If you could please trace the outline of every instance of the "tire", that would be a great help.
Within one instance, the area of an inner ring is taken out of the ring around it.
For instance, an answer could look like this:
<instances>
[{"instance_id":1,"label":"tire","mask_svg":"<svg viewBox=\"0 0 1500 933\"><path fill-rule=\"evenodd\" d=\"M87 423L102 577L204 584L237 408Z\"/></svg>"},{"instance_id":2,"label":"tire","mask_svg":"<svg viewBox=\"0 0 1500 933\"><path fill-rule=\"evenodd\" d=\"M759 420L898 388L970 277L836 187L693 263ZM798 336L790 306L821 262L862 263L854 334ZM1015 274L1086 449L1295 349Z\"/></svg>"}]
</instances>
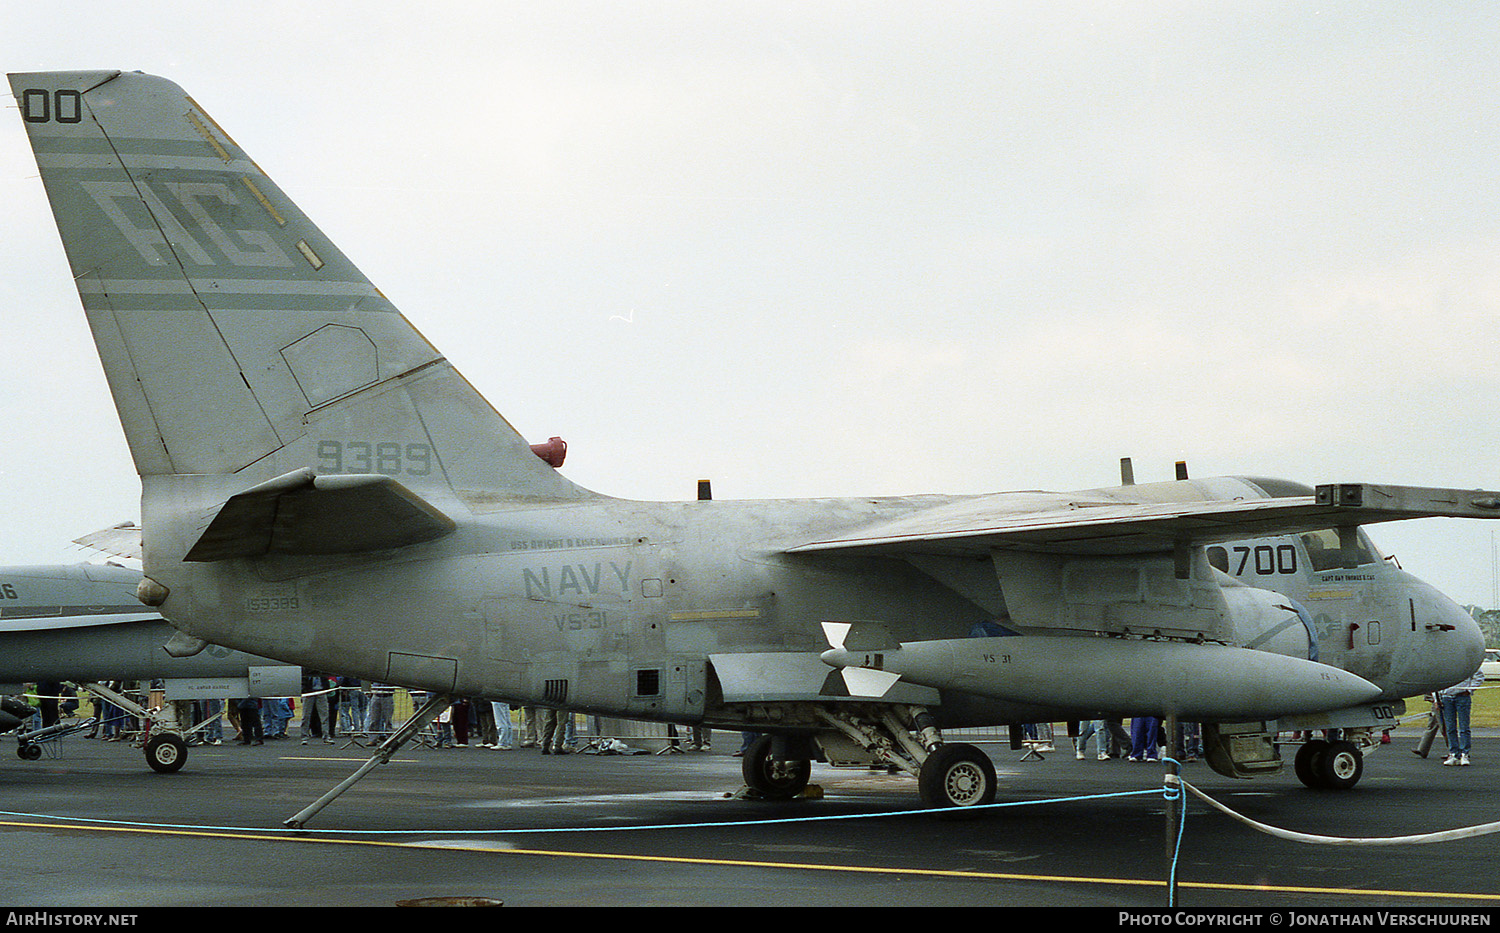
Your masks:
<instances>
[{"instance_id":1,"label":"tire","mask_svg":"<svg viewBox=\"0 0 1500 933\"><path fill-rule=\"evenodd\" d=\"M34 761L39 760L42 756L42 748L36 744L26 744L18 746L17 750L18 756L22 759L28 761Z\"/></svg>"},{"instance_id":2,"label":"tire","mask_svg":"<svg viewBox=\"0 0 1500 933\"><path fill-rule=\"evenodd\" d=\"M169 733L152 736L145 745L145 753L148 765L157 773L173 773L181 769L187 759L187 745L180 736Z\"/></svg>"},{"instance_id":3,"label":"tire","mask_svg":"<svg viewBox=\"0 0 1500 933\"><path fill-rule=\"evenodd\" d=\"M963 808L993 803L996 795L996 776L992 762L983 751L974 746L962 743L941 745L931 753L921 767L918 776L920 798L925 806L941 808Z\"/></svg>"},{"instance_id":4,"label":"tire","mask_svg":"<svg viewBox=\"0 0 1500 933\"><path fill-rule=\"evenodd\" d=\"M1363 769L1362 752L1351 742L1341 740L1330 743L1317 764L1320 786L1332 790L1348 790L1353 788L1361 778Z\"/></svg>"},{"instance_id":5,"label":"tire","mask_svg":"<svg viewBox=\"0 0 1500 933\"><path fill-rule=\"evenodd\" d=\"M810 780L811 762L805 759L779 760L772 756L772 735L764 735L753 743L742 759L742 771L746 785L761 797L774 800L789 800L794 798L806 788Z\"/></svg>"},{"instance_id":6,"label":"tire","mask_svg":"<svg viewBox=\"0 0 1500 933\"><path fill-rule=\"evenodd\" d=\"M1328 750L1330 743L1320 738L1306 742L1298 748L1294 761L1294 770L1300 782L1309 788L1320 789L1324 788L1323 777L1322 760Z\"/></svg>"}]
</instances>

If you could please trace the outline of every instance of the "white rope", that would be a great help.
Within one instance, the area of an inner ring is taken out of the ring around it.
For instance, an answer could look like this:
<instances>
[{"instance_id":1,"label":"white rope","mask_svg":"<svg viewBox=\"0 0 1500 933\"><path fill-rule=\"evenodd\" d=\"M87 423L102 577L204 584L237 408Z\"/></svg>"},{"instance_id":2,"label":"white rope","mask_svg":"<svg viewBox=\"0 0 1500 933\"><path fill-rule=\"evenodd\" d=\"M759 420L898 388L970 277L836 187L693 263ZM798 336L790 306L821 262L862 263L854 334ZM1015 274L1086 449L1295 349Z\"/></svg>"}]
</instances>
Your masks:
<instances>
[{"instance_id":1,"label":"white rope","mask_svg":"<svg viewBox=\"0 0 1500 933\"><path fill-rule=\"evenodd\" d=\"M1500 821L1430 833L1404 836L1367 838L1339 837L1303 833L1282 829L1258 822L1234 811L1210 797L1190 783L1183 780L1182 785L1193 794L1221 812L1261 832L1290 841L1309 844L1352 846L1384 846L1439 843L1471 838L1500 832Z\"/></svg>"}]
</instances>

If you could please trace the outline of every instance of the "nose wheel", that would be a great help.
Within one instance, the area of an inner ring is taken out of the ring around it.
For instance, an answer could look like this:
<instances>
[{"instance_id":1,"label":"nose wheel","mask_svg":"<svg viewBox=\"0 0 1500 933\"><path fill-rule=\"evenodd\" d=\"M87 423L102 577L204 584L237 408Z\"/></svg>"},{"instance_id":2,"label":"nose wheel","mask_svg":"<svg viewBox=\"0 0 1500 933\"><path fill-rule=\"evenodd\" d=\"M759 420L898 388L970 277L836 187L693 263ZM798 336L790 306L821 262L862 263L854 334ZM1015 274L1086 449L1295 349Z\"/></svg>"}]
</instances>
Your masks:
<instances>
[{"instance_id":1,"label":"nose wheel","mask_svg":"<svg viewBox=\"0 0 1500 933\"><path fill-rule=\"evenodd\" d=\"M1349 790L1357 784L1363 774L1363 755L1357 746L1346 740L1328 741L1320 739L1304 743L1299 749L1294 760L1294 770L1300 781L1309 788L1332 790Z\"/></svg>"},{"instance_id":2,"label":"nose wheel","mask_svg":"<svg viewBox=\"0 0 1500 933\"><path fill-rule=\"evenodd\" d=\"M171 733L164 733L151 736L145 746L145 756L151 769L159 773L173 773L181 769L187 758L187 747L185 741L178 735Z\"/></svg>"}]
</instances>

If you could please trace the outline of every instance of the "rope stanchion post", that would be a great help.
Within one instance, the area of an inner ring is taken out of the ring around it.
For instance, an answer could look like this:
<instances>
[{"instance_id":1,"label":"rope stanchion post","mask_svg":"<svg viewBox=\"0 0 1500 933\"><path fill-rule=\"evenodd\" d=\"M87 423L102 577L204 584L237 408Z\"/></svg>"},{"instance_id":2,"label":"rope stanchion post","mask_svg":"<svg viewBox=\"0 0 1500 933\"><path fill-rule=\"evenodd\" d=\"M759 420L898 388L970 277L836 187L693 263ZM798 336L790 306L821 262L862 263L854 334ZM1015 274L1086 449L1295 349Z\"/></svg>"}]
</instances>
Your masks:
<instances>
[{"instance_id":1,"label":"rope stanchion post","mask_svg":"<svg viewBox=\"0 0 1500 933\"><path fill-rule=\"evenodd\" d=\"M1180 766L1176 757L1180 754L1176 742L1178 722L1176 715L1167 715L1163 723L1168 754L1162 757L1165 766L1164 783L1164 794L1166 798L1164 852L1169 883L1168 890L1168 905L1176 905L1175 864L1179 831L1179 814L1175 796L1181 793L1180 783Z\"/></svg>"},{"instance_id":2,"label":"rope stanchion post","mask_svg":"<svg viewBox=\"0 0 1500 933\"><path fill-rule=\"evenodd\" d=\"M1178 716L1169 713L1162 722L1164 744L1167 752L1161 757L1165 769L1163 777L1164 817L1164 856L1167 881L1168 907L1177 907L1177 891L1176 870L1184 828L1183 824L1186 815L1180 760L1183 755L1181 747Z\"/></svg>"},{"instance_id":3,"label":"rope stanchion post","mask_svg":"<svg viewBox=\"0 0 1500 933\"><path fill-rule=\"evenodd\" d=\"M1171 791L1180 777L1175 757L1178 753L1175 744L1177 720L1175 715L1168 715L1163 724L1168 752L1162 759L1165 766L1164 782L1166 795L1170 798ZM1165 827L1164 852L1169 866L1174 853L1175 826L1177 819L1175 808L1169 804L1165 809Z\"/></svg>"},{"instance_id":4,"label":"rope stanchion post","mask_svg":"<svg viewBox=\"0 0 1500 933\"><path fill-rule=\"evenodd\" d=\"M1187 815L1185 785L1180 776L1181 763L1167 755L1168 770L1164 777L1164 796L1169 815L1167 824L1174 827L1172 837L1168 842L1169 847L1167 881L1168 908L1178 907L1177 893L1178 889L1177 872Z\"/></svg>"}]
</instances>

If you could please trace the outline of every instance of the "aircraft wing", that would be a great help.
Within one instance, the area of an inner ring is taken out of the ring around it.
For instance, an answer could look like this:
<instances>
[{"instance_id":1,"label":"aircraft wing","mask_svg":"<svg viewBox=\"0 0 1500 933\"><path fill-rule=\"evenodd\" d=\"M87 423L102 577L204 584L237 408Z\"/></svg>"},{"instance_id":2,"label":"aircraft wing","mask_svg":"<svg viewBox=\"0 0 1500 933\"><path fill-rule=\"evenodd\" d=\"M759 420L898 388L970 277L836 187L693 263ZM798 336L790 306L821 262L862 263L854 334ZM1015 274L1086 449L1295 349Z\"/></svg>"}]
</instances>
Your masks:
<instances>
[{"instance_id":1,"label":"aircraft wing","mask_svg":"<svg viewBox=\"0 0 1500 933\"><path fill-rule=\"evenodd\" d=\"M791 553L835 552L871 554L914 554L982 555L996 549L1077 554L1128 554L1172 551L1178 545L1202 545L1274 535L1427 517L1500 518L1500 492L1367 484L1319 485L1314 496L1162 503L1123 503L1086 498L1047 508L1019 511L1004 494L963 500L788 548Z\"/></svg>"},{"instance_id":2,"label":"aircraft wing","mask_svg":"<svg viewBox=\"0 0 1500 933\"><path fill-rule=\"evenodd\" d=\"M447 516L389 476L378 474L316 475L306 467L268 481L227 499L184 560L200 562L270 554L335 554L399 547L434 539L454 531L455 523Z\"/></svg>"}]
</instances>

